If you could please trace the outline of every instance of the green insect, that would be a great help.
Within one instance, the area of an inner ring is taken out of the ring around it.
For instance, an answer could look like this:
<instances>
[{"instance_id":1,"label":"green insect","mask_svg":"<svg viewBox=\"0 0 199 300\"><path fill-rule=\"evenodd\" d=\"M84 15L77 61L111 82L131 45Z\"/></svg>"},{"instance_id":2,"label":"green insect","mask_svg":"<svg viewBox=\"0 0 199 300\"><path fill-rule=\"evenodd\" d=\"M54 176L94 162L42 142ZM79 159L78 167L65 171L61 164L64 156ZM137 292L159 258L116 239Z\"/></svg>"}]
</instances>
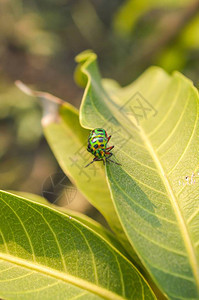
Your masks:
<instances>
[{"instance_id":1,"label":"green insect","mask_svg":"<svg viewBox=\"0 0 199 300\"><path fill-rule=\"evenodd\" d=\"M104 129L100 128L95 128L97 129L92 130L88 138L88 142L87 151L92 153L95 157L94 157L93 161L86 165L85 167L87 167L91 164L96 161L103 161L104 164L104 166L106 161L110 161L118 165L120 165L120 164L116 162L111 160L110 157L114 154L110 152L114 147L115 146L107 147L107 143L108 143L111 137L112 136L108 136L106 131Z\"/></svg>"}]
</instances>

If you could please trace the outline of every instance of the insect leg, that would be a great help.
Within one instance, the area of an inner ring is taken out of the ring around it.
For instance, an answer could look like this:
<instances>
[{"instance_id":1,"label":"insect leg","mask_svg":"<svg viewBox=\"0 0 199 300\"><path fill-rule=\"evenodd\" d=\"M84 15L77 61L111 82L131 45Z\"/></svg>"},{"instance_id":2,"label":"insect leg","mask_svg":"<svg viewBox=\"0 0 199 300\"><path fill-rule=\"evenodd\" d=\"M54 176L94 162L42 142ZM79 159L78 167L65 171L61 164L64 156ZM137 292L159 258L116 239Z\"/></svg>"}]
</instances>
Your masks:
<instances>
[{"instance_id":1,"label":"insect leg","mask_svg":"<svg viewBox=\"0 0 199 300\"><path fill-rule=\"evenodd\" d=\"M94 157L93 161L92 161L88 164L85 166L85 168L88 167L88 166L96 161L99 161L101 159L95 158Z\"/></svg>"},{"instance_id":2,"label":"insect leg","mask_svg":"<svg viewBox=\"0 0 199 300\"><path fill-rule=\"evenodd\" d=\"M111 151L114 147L115 146L112 146L105 149Z\"/></svg>"},{"instance_id":3,"label":"insect leg","mask_svg":"<svg viewBox=\"0 0 199 300\"><path fill-rule=\"evenodd\" d=\"M122 165L121 164L114 161L110 159L107 160L110 161L118 165Z\"/></svg>"},{"instance_id":4,"label":"insect leg","mask_svg":"<svg viewBox=\"0 0 199 300\"><path fill-rule=\"evenodd\" d=\"M104 153L109 155L107 158L107 159L113 155L114 154L110 152L106 152Z\"/></svg>"},{"instance_id":5,"label":"insect leg","mask_svg":"<svg viewBox=\"0 0 199 300\"><path fill-rule=\"evenodd\" d=\"M110 161L118 165L122 165L121 164L114 161L109 158L114 154L112 153L108 152L105 154L109 154L109 155L106 159L106 161Z\"/></svg>"},{"instance_id":6,"label":"insect leg","mask_svg":"<svg viewBox=\"0 0 199 300\"><path fill-rule=\"evenodd\" d=\"M111 137L111 134L108 138L107 144L108 143Z\"/></svg>"}]
</instances>

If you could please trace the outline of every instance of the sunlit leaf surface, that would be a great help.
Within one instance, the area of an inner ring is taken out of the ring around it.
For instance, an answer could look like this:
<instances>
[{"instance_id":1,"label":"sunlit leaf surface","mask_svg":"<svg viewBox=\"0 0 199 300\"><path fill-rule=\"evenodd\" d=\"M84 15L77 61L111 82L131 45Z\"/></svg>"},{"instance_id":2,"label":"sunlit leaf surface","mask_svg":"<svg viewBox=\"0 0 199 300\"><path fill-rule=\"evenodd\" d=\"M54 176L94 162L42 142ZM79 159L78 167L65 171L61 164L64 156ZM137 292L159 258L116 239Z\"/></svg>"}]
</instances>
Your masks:
<instances>
[{"instance_id":1,"label":"sunlit leaf surface","mask_svg":"<svg viewBox=\"0 0 199 300\"><path fill-rule=\"evenodd\" d=\"M136 82L122 89L112 81L106 81L103 86L96 62L95 54L82 53L76 58L81 66L80 70L87 79L87 84L81 107L80 116L81 125L86 128L104 127L112 137L109 144L115 146L112 159L117 161L123 165L121 167L112 163L106 165L107 177L117 212L129 239L143 263L162 290L172 299L198 299L199 281L199 182L198 178L199 150L198 93L189 80L177 72L170 76L160 69L155 67L149 68Z\"/></svg>"},{"instance_id":2,"label":"sunlit leaf surface","mask_svg":"<svg viewBox=\"0 0 199 300\"><path fill-rule=\"evenodd\" d=\"M152 292L134 266L109 243L99 235L95 231L69 215L64 214L46 206L6 192L0 192L0 280L0 297L7 299L110 299L117 300L122 299L154 299Z\"/></svg>"}]
</instances>

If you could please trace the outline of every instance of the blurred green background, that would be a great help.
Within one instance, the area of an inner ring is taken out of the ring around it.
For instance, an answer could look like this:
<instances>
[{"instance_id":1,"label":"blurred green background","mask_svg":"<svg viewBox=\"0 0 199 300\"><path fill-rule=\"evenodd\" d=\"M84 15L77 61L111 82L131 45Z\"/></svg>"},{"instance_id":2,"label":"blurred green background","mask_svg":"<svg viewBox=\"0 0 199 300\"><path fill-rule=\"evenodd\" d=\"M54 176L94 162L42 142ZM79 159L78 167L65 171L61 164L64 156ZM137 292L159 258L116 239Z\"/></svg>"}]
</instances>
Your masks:
<instances>
[{"instance_id":1,"label":"blurred green background","mask_svg":"<svg viewBox=\"0 0 199 300\"><path fill-rule=\"evenodd\" d=\"M44 184L49 184L50 189L49 176L61 171L43 136L40 121L42 112L38 101L25 95L15 87L14 81L18 79L36 89L49 92L79 107L83 91L77 87L73 79L75 65L74 58L77 54L86 49L91 49L98 54L100 67L103 77L109 77L117 80L121 85L125 85L136 79L149 65L157 65L163 67L167 72L178 70L194 81L198 87L199 73L199 1L177 0L130 0L126 1L116 0L75 0L71 1L63 0L0 0L0 55L1 59L0 68L0 188L8 190L19 190L42 195ZM78 192L73 202L68 206L93 216L97 213Z\"/></svg>"}]
</instances>

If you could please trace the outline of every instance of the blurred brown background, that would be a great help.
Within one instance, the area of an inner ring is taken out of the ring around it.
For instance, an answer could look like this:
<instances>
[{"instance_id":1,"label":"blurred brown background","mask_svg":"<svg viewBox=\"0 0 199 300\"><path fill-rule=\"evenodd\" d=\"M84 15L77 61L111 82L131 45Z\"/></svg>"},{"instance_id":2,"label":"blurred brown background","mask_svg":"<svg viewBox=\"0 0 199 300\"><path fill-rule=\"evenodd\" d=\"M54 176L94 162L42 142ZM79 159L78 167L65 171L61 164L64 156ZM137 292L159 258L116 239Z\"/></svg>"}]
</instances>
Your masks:
<instances>
[{"instance_id":1,"label":"blurred brown background","mask_svg":"<svg viewBox=\"0 0 199 300\"><path fill-rule=\"evenodd\" d=\"M169 72L178 70L194 81L197 87L199 78L199 1L177 0L158 1L154 0L130 0L126 1L116 0L23 0L0 0L0 188L8 190L19 190L42 195L44 189L55 194L49 198L53 203L57 198L57 194L62 190L58 188L55 193L51 184L52 175L61 171L43 136L40 123L41 111L39 104L36 100L22 94L14 85L14 81L19 79L37 89L49 92L79 107L83 91L74 84L73 75L75 67L74 56L86 49L91 49L98 54L100 67L103 77L109 77L117 80L122 85L128 84L136 78L150 65L159 65ZM67 201L62 199L59 204L74 208L94 216L98 213L92 208L88 204L79 193L74 192L75 196L69 206ZM65 186L70 186L69 181L65 177Z\"/></svg>"}]
</instances>

